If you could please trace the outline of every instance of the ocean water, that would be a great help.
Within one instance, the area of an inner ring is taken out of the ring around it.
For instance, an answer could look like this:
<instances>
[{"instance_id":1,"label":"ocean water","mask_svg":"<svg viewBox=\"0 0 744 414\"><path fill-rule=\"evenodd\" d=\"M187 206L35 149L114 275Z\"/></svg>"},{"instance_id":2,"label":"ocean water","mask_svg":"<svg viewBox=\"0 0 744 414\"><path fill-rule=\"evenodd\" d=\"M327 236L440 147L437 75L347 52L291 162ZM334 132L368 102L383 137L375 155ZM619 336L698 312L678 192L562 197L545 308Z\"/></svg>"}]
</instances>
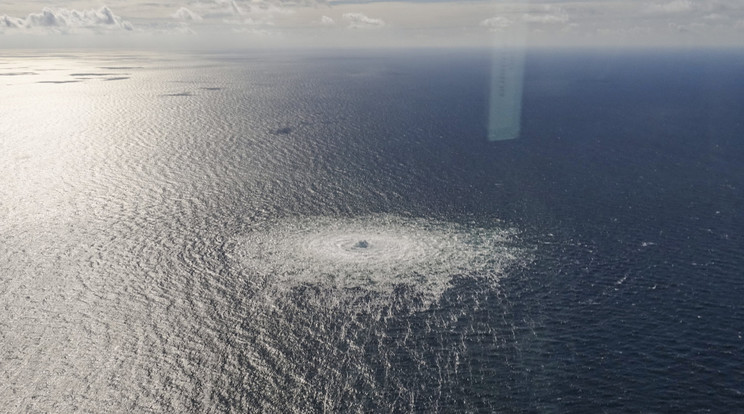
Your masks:
<instances>
[{"instance_id":1,"label":"ocean water","mask_svg":"<svg viewBox=\"0 0 744 414\"><path fill-rule=\"evenodd\" d=\"M486 51L317 52L172 55L109 53L7 54L0 59L0 402L6 412L587 412L744 412L744 54L730 51L564 52L530 51L525 58L521 138L513 141L487 142L491 59Z\"/></svg>"}]
</instances>

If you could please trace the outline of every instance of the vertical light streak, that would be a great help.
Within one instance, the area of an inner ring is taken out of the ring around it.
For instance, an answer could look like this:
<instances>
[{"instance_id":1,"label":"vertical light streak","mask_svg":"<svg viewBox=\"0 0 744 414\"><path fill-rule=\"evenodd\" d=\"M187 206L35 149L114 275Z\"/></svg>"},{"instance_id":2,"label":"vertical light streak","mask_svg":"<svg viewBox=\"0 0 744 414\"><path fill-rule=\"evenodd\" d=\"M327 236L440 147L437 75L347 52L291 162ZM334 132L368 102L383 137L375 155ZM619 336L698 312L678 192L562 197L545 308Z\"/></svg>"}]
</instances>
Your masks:
<instances>
[{"instance_id":1,"label":"vertical light streak","mask_svg":"<svg viewBox=\"0 0 744 414\"><path fill-rule=\"evenodd\" d=\"M489 107L488 134L488 141L500 141L518 138L520 133L522 101L525 42L525 34L523 23L518 22L504 30L494 34L494 42L492 54L492 62Z\"/></svg>"}]
</instances>

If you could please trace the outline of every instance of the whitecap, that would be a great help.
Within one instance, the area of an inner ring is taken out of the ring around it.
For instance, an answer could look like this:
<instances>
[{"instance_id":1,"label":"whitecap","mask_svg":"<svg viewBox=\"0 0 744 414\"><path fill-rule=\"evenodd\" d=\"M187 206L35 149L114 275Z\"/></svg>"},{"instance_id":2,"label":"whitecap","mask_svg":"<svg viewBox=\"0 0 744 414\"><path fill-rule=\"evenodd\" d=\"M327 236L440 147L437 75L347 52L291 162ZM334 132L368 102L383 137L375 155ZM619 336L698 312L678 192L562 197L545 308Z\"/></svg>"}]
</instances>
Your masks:
<instances>
[{"instance_id":1,"label":"whitecap","mask_svg":"<svg viewBox=\"0 0 744 414\"><path fill-rule=\"evenodd\" d=\"M371 291L386 294L401 285L408 285L429 302L437 299L456 276L484 279L494 283L504 276L508 267L525 261L527 251L518 244L516 229L499 227L485 228L429 219L414 219L391 215L376 215L354 218L314 217L284 219L255 225L252 231L235 239L233 254L246 277L266 282L280 289L308 285L335 290Z\"/></svg>"}]
</instances>

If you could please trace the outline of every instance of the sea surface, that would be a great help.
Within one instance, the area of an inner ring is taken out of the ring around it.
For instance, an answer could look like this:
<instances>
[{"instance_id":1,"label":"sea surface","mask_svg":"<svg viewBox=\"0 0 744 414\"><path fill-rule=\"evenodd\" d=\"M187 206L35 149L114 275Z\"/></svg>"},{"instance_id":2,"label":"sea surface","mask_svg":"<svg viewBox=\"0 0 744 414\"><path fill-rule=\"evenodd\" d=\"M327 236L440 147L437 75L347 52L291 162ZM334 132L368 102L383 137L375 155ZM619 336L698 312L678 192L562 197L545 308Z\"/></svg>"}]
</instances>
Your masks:
<instances>
[{"instance_id":1,"label":"sea surface","mask_svg":"<svg viewBox=\"0 0 744 414\"><path fill-rule=\"evenodd\" d=\"M744 52L724 50L584 51L527 51L524 64L521 134L515 141L487 141L492 59L488 51L468 50L183 53L7 52L0 60L0 411L15 413L77 412L308 413L313 412L490 413L744 412Z\"/></svg>"}]
</instances>

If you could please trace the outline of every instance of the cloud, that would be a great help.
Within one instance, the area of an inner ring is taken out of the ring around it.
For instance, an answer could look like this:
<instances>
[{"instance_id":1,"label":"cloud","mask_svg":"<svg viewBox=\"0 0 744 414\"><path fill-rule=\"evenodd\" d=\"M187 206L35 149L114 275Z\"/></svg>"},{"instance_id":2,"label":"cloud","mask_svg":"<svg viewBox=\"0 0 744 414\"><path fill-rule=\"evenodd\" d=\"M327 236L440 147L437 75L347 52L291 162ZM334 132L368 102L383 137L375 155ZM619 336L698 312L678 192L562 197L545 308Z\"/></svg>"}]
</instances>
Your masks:
<instances>
[{"instance_id":1,"label":"cloud","mask_svg":"<svg viewBox=\"0 0 744 414\"><path fill-rule=\"evenodd\" d=\"M512 26L514 22L510 19L502 16L495 16L481 21L479 25L487 28L492 31L500 31L508 28Z\"/></svg>"},{"instance_id":2,"label":"cloud","mask_svg":"<svg viewBox=\"0 0 744 414\"><path fill-rule=\"evenodd\" d=\"M378 19L369 17L361 13L344 13L342 16L343 19L348 22L348 28L355 29L375 28L379 28L384 26L387 24L382 20Z\"/></svg>"},{"instance_id":3,"label":"cloud","mask_svg":"<svg viewBox=\"0 0 744 414\"><path fill-rule=\"evenodd\" d=\"M63 32L71 32L83 30L101 31L104 30L123 30L130 31L134 29L131 23L114 14L108 7L104 6L97 10L93 9L80 11L67 9L56 9L44 8L41 13L31 13L25 19L21 18L16 18L4 15L0 17L0 26L17 29L31 29L40 28L52 31Z\"/></svg>"},{"instance_id":4,"label":"cloud","mask_svg":"<svg viewBox=\"0 0 744 414\"><path fill-rule=\"evenodd\" d=\"M522 20L527 23L555 24L558 23L565 23L569 20L567 16L563 15L539 14L535 14L529 13L522 16Z\"/></svg>"},{"instance_id":5,"label":"cloud","mask_svg":"<svg viewBox=\"0 0 744 414\"><path fill-rule=\"evenodd\" d=\"M0 28L9 28L13 29L25 27L25 20L20 18L11 17L11 16L4 15L0 17Z\"/></svg>"},{"instance_id":6,"label":"cloud","mask_svg":"<svg viewBox=\"0 0 744 414\"><path fill-rule=\"evenodd\" d=\"M492 37L484 33L501 34L524 31L530 44L540 45L609 44L613 45L702 44L743 45L744 0L651 0L647 1L595 0L534 0L529 2L434 0L174 0L158 3L151 0L99 0L123 15L118 16L105 7L96 6L94 10L72 10L73 6L89 2L54 0L0 0L0 33L17 33L21 35L0 38L0 49L13 42L21 46L35 42L41 45L81 44L79 39L63 40L59 37L34 36L33 41L23 34L49 33L53 34L126 33L136 24L135 36L121 36L116 45L159 45L161 37L146 39L145 35L169 32L188 32L190 27L198 28L199 45L242 46L245 38L230 44L235 30L290 44L315 45L452 45L490 45ZM335 29L351 29L341 36ZM56 7L65 3L70 10ZM272 37L261 31L270 31Z\"/></svg>"},{"instance_id":7,"label":"cloud","mask_svg":"<svg viewBox=\"0 0 744 414\"><path fill-rule=\"evenodd\" d=\"M199 22L203 20L201 16L197 14L185 7L180 7L172 16L172 17L179 20L186 21Z\"/></svg>"},{"instance_id":8,"label":"cloud","mask_svg":"<svg viewBox=\"0 0 744 414\"><path fill-rule=\"evenodd\" d=\"M651 4L647 6L647 11L654 13L663 13L667 14L682 13L691 11L695 8L691 1L687 0L674 0L666 3L661 3Z\"/></svg>"},{"instance_id":9,"label":"cloud","mask_svg":"<svg viewBox=\"0 0 744 414\"><path fill-rule=\"evenodd\" d=\"M741 16L744 11L744 4L739 0L715 0L701 1L679 0L673 0L668 2L648 4L643 10L648 14L671 15L678 18L679 16L699 17L703 18L708 15L725 15L730 18L732 15Z\"/></svg>"},{"instance_id":10,"label":"cloud","mask_svg":"<svg viewBox=\"0 0 744 414\"><path fill-rule=\"evenodd\" d=\"M241 3L235 0L214 0L214 4L220 8L215 12L203 15L205 19L209 19L222 17L222 22L229 25L262 26L276 26L276 19L281 19L293 14L297 8L298 4L294 2L279 1L253 0Z\"/></svg>"},{"instance_id":11,"label":"cloud","mask_svg":"<svg viewBox=\"0 0 744 414\"><path fill-rule=\"evenodd\" d=\"M549 5L522 15L522 21L526 23L547 24L561 24L566 23L570 20L567 12L563 8Z\"/></svg>"},{"instance_id":12,"label":"cloud","mask_svg":"<svg viewBox=\"0 0 744 414\"><path fill-rule=\"evenodd\" d=\"M653 3L646 5L642 10L647 16L647 24L655 27L661 31L665 29L667 33L682 34L687 36L679 39L688 39L692 37L714 39L721 36L741 36L736 33L737 28L736 21L744 18L744 3L739 0L711 0L705 1L674 0L670 1Z\"/></svg>"},{"instance_id":13,"label":"cloud","mask_svg":"<svg viewBox=\"0 0 744 414\"><path fill-rule=\"evenodd\" d=\"M703 16L702 18L709 21L713 21L728 20L729 18L728 16L717 13L713 13Z\"/></svg>"}]
</instances>

